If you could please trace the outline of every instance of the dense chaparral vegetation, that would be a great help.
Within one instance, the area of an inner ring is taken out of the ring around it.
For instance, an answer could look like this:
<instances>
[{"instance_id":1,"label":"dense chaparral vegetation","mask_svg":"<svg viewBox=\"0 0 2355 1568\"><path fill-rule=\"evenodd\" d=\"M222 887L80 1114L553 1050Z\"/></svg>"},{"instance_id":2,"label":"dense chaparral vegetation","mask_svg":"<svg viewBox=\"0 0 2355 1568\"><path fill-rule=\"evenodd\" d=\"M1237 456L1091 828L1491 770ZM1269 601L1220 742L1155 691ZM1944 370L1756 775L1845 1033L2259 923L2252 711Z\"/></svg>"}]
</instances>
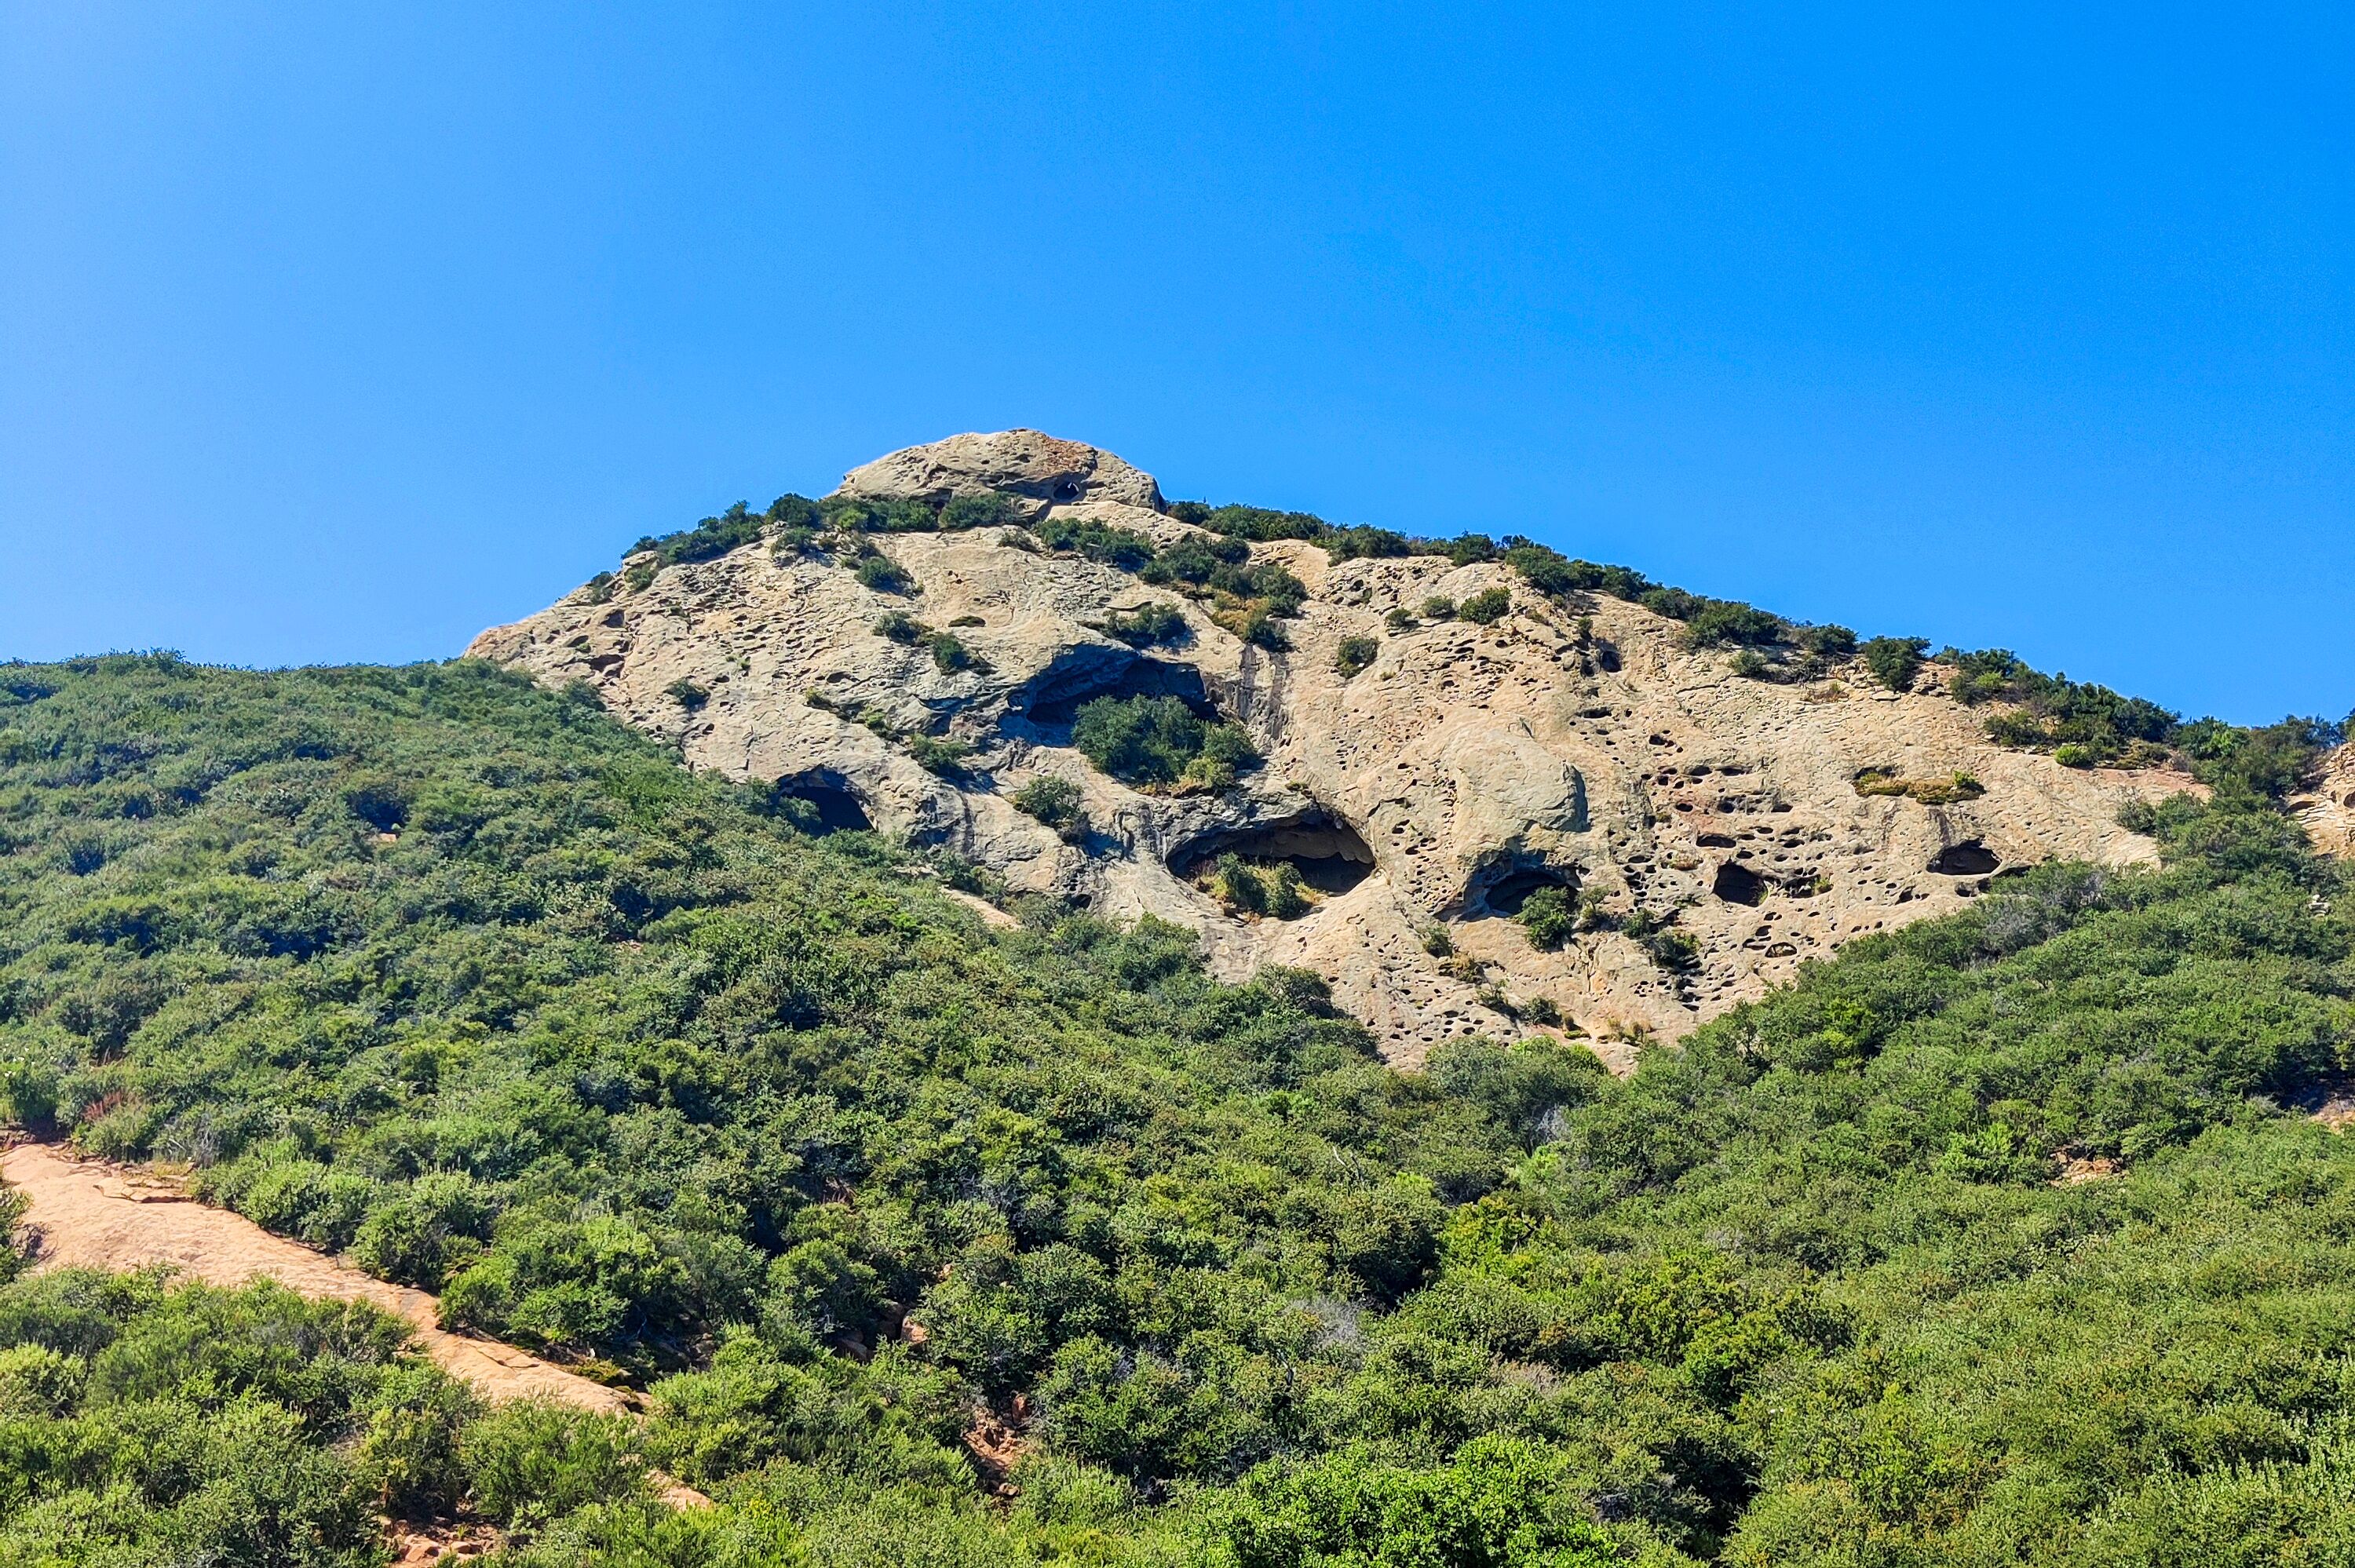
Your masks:
<instances>
[{"instance_id":1,"label":"dense chaparral vegetation","mask_svg":"<svg viewBox=\"0 0 2355 1568\"><path fill-rule=\"evenodd\" d=\"M2072 762L2179 750L2215 793L2141 811L2166 865L2126 874L2054 864L2007 878L1966 913L1863 941L1614 1080L1575 1042L1459 1040L1412 1075L1390 1071L1305 972L1211 983L1184 931L1018 903L1019 929L994 933L935 889L970 869L862 832L820 835L804 801L696 774L595 705L474 663L250 673L143 654L0 669L0 1105L16 1125L115 1157L186 1162L209 1200L442 1297L443 1316L648 1391L642 1425L522 1406L485 1412L364 1309L140 1279L58 1274L0 1283L0 1556L47 1563L373 1562L381 1516L492 1522L515 1564L1224 1563L1243 1567L2355 1562L2355 1150L2304 1112L2355 1065L2355 935L2340 867L2312 856L2278 805L2337 727L2197 725L1993 655L1946 652L1956 695ZM1511 540L1434 543L1286 514L1179 504L1215 540L1166 548L1103 527L1015 531L1194 591L1273 647L1299 586L1229 543L1297 537L1350 555L1502 559L1541 596L1608 593L1650 604L1766 677L1860 652L1877 678L1910 684L1927 646L1788 623ZM898 577L869 535L1013 524L1006 504L783 501L643 544L601 593L764 539ZM1097 766L1167 787L1217 787L1250 753L1172 700L1126 699L1082 715ZM718 1509L679 1515L654 1499L651 1466L710 1491ZM875 628L953 662L963 645L900 610ZM1073 837L1089 829L1069 784L1019 803ZM1559 897L1529 918L1533 940L1584 916Z\"/></svg>"}]
</instances>

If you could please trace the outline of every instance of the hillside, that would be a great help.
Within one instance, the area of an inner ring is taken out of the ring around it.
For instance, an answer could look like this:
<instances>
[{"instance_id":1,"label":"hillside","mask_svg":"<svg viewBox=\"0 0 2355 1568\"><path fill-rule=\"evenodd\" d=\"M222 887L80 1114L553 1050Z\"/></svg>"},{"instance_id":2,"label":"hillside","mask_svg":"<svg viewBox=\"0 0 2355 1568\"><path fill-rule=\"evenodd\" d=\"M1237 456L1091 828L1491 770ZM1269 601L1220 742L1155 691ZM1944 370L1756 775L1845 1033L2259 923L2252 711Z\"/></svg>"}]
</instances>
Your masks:
<instances>
[{"instance_id":1,"label":"hillside","mask_svg":"<svg viewBox=\"0 0 2355 1568\"><path fill-rule=\"evenodd\" d=\"M2117 826L2122 805L2198 787L2163 748L2145 747L2096 769L1989 739L1986 709L1954 699L1951 667L1927 662L1891 685L1837 629L1795 628L1747 607L1718 606L1512 541L1420 542L1293 514L1167 504L1152 478L1096 448L1018 430L905 450L853 471L825 503L785 500L634 551L621 568L527 620L484 633L469 651L559 685L578 681L614 715L677 746L694 767L778 786L836 821L868 823L973 859L1018 890L1073 899L1116 919L1149 913L1201 933L1215 973L1240 980L1269 962L1315 970L1396 1064L1413 1065L1443 1039L1568 1026L1624 1072L1640 1038L1676 1039L1855 937L1953 912L1987 889L1989 874L2065 857L2119 866L2152 859L2152 842ZM1073 731L1087 703L1167 697L1241 727L1262 759L1220 789L1101 766ZM1304 891L1290 918L1220 879L1222 854L1268 874L1294 868ZM1041 821L1016 805L1039 780L1059 781L1085 823ZM1539 892L1570 915L1539 943L1512 920Z\"/></svg>"},{"instance_id":2,"label":"hillside","mask_svg":"<svg viewBox=\"0 0 2355 1568\"><path fill-rule=\"evenodd\" d=\"M1613 1076L1575 1044L1447 1039L1404 1074L1296 968L1233 987L1205 975L1190 932L1015 896L1010 929L963 901L981 873L816 819L806 798L694 771L577 688L550 690L481 664L270 673L204 670L159 654L0 670L0 1086L16 1124L114 1158L182 1163L207 1199L441 1298L442 1316L647 1393L649 1421L474 1410L363 1312L55 1274L0 1287L0 1555L25 1561L366 1563L378 1509L503 1535L515 1564L1229 1563L1232 1565L2328 1563L2355 1551L2347 1436L2355 1413L2355 1152L2307 1111L2339 1103L2355 1035L2355 938L2340 868L2312 857L2279 800L2313 770L2280 736L2204 741L2214 791L2129 814L2164 865L2058 863L1998 881L1946 915L1870 936ZM650 1499L649 1464L712 1493L718 1509L676 1517Z\"/></svg>"}]
</instances>

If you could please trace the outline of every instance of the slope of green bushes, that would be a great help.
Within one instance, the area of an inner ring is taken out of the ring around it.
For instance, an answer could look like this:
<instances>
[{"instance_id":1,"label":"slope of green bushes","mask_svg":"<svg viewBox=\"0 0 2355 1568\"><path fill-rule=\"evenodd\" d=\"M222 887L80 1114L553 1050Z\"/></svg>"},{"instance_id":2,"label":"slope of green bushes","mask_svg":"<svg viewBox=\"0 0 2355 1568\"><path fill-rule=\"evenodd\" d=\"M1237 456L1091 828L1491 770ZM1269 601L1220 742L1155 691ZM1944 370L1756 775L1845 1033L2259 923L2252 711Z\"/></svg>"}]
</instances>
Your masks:
<instances>
[{"instance_id":1,"label":"slope of green bushes","mask_svg":"<svg viewBox=\"0 0 2355 1568\"><path fill-rule=\"evenodd\" d=\"M127 656L0 671L0 1082L16 1119L111 1154L193 1161L211 1197L390 1277L442 1289L449 1317L647 1384L655 1415L627 1444L516 1412L470 1451L463 1410L422 1508L508 1513L519 1562L1381 1564L2329 1563L2348 1556L2355 1383L2355 1153L2299 1110L2348 1072L2355 1008L2346 887L2252 786L2147 813L2170 863L2126 874L2056 865L2005 880L1962 915L1867 940L1613 1081L1576 1045L1457 1042L1414 1076L1387 1071L1308 976L1277 969L1240 989L1206 980L1186 934L1029 906L1021 930L993 935L869 835L802 836L757 792L698 776L581 701L473 664L254 674ZM0 1402L36 1401L0 1423L0 1527L69 1562L153 1561L189 1497L282 1542L251 1561L357 1562L378 1477L355 1466L400 1357L363 1333L372 1370L316 1396L222 1379L105 1383L94 1351L5 1327L33 1284L0 1291ZM101 1383L106 1401L174 1400L172 1442L60 1469L50 1421L82 1421ZM689 1518L634 1499L635 1462L657 1463L723 1500ZM10 1367L36 1341L88 1367Z\"/></svg>"}]
</instances>

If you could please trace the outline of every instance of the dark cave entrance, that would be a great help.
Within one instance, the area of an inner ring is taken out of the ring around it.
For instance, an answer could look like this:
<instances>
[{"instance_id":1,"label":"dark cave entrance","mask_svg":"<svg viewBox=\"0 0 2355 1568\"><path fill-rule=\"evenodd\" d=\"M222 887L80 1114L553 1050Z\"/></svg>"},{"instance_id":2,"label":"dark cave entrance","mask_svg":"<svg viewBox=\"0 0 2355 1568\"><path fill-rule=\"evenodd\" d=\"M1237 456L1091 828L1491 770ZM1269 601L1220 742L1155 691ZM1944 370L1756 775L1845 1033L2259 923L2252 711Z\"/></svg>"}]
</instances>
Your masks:
<instances>
[{"instance_id":1,"label":"dark cave entrance","mask_svg":"<svg viewBox=\"0 0 2355 1568\"><path fill-rule=\"evenodd\" d=\"M873 832L873 823L858 797L837 779L826 776L780 779L772 788L772 798L776 812L805 832L819 835L839 832Z\"/></svg>"},{"instance_id":2,"label":"dark cave entrance","mask_svg":"<svg viewBox=\"0 0 2355 1568\"><path fill-rule=\"evenodd\" d=\"M1558 888L1574 895L1580 885L1575 871L1542 864L1511 866L1478 893L1476 902L1493 914L1511 918L1521 913L1530 896L1545 888Z\"/></svg>"},{"instance_id":3,"label":"dark cave entrance","mask_svg":"<svg viewBox=\"0 0 2355 1568\"><path fill-rule=\"evenodd\" d=\"M1719 866L1712 881L1712 893L1717 898L1729 903L1754 906L1761 903L1767 890L1767 882L1755 872L1735 861L1727 861Z\"/></svg>"},{"instance_id":4,"label":"dark cave entrance","mask_svg":"<svg viewBox=\"0 0 2355 1568\"><path fill-rule=\"evenodd\" d=\"M1322 814L1279 826L1222 833L1188 845L1171 859L1171 870L1189 881L1209 874L1220 855L1232 853L1247 861L1263 863L1286 862L1296 867L1305 885L1327 895L1347 893L1363 882L1376 869L1372 852L1362 837L1348 822Z\"/></svg>"},{"instance_id":5,"label":"dark cave entrance","mask_svg":"<svg viewBox=\"0 0 2355 1568\"><path fill-rule=\"evenodd\" d=\"M1932 874L1958 876L1986 875L1997 872L2001 864L1999 857L1977 841L1971 840L1945 848L1929 864L1927 870Z\"/></svg>"},{"instance_id":6,"label":"dark cave entrance","mask_svg":"<svg viewBox=\"0 0 2355 1568\"><path fill-rule=\"evenodd\" d=\"M1121 668L1053 669L1034 680L1028 690L1017 695L1013 705L1024 718L1043 729L1067 731L1082 705L1100 697L1118 698L1175 696L1203 720L1216 721L1220 716L1206 691L1199 670L1190 665L1139 657L1128 659Z\"/></svg>"}]
</instances>

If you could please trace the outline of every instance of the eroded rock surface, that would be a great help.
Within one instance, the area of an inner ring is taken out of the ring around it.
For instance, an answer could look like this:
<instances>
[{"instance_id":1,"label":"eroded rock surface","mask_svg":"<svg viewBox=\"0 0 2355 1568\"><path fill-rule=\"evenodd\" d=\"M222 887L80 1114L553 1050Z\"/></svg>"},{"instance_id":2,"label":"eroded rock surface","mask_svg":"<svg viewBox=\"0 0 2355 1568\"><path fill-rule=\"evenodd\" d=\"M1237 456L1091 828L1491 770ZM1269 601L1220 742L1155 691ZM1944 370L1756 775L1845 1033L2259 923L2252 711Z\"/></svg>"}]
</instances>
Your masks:
<instances>
[{"instance_id":1,"label":"eroded rock surface","mask_svg":"<svg viewBox=\"0 0 2355 1568\"><path fill-rule=\"evenodd\" d=\"M1015 889L1060 895L1121 918L1149 913L1199 928L1216 969L1238 978L1268 962L1313 968L1404 1065L1454 1033L1526 1030L1494 1004L1550 1002L1621 1066L1643 1034L1672 1039L1851 938L1958 908L2003 870L2064 856L2117 864L2151 858L2153 844L2115 824L2121 804L2191 787L2182 774L2073 770L1988 743L1978 715L1938 694L1935 667L1902 696L1853 669L1805 687L1737 677L1723 653L1684 649L1679 623L1602 594L1548 603L1497 563L1454 567L1443 556L1328 561L1322 547L1295 541L1253 546L1254 558L1284 563L1311 590L1284 652L1243 643L1185 596L1108 566L1039 550L1026 530L993 528L876 539L919 592L870 591L840 562L749 545L718 559L665 568L638 591L577 591L543 612L482 634L468 652L559 683L585 680L619 717L677 742L693 766L789 784L836 826L870 825L943 845L1000 872ZM1153 479L1100 450L1024 430L912 447L852 471L844 491L870 497L1009 494L1026 518L1092 517L1170 542L1191 530L1167 514ZM1096 694L1172 693L1245 724L1267 759L1223 796L1143 794L1099 773L1069 743L1073 709ZM1236 918L1203 890L1197 868L1225 851L1298 864L1317 902L1295 920ZM1593 896L1606 923L1541 951L1509 916L1546 885ZM1080 787L1094 832L1074 845L1012 807L1010 795L1042 774ZM1513 611L1485 628L1453 620L1388 630L1385 613L1497 588L1512 593ZM1139 651L1101 630L1108 616L1159 600L1186 618L1179 645ZM958 671L873 629L893 609L954 633L980 659ZM1971 775L1985 793L1937 803L1857 788L1870 772L1931 783ZM909 756L907 733L964 741L975 749L964 775L936 776ZM1345 637L1378 639L1373 664L1345 678L1336 662ZM1638 935L1648 923L1683 935L1693 956Z\"/></svg>"}]
</instances>

